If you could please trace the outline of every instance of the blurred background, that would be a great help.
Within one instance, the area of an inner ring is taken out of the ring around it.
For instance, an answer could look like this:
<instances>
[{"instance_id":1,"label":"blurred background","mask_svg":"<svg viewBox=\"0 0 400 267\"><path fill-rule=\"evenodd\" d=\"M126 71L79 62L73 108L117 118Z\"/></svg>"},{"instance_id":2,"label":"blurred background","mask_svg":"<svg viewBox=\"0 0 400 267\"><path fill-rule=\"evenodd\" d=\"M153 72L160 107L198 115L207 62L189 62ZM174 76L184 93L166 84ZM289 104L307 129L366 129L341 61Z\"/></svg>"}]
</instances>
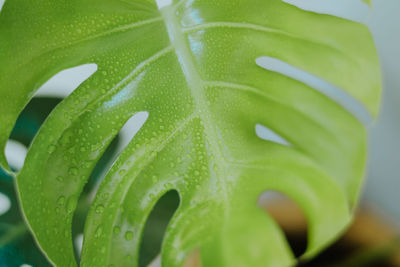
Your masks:
<instances>
[{"instance_id":1,"label":"blurred background","mask_svg":"<svg viewBox=\"0 0 400 267\"><path fill-rule=\"evenodd\" d=\"M370 139L368 171L359 212L355 223L348 233L323 254L313 261L302 265L307 266L400 266L399 243L398 239L400 226L400 153L400 15L400 0L380 0L372 1L372 9L359 0L284 0L305 9L335 15L367 24L373 34L380 58L383 74L384 91L380 115L378 119L370 125ZM20 116L6 150L7 157L11 166L17 171L22 166L27 148L47 115L62 99L70 94L79 84L97 70L93 63L58 73L42 87ZM12 178L0 170L0 267L9 267L50 266L37 248L24 223L19 211ZM97 166L81 199L78 211L74 219L74 234L78 257L81 244L83 224L88 207L98 180L108 168L116 154L120 151L138 130L146 119L147 114L140 114L127 125L109 148ZM159 253L163 232L179 201L175 192L164 196L153 212L146 227L144 242L142 245L141 266L147 266ZM265 206L284 228L290 242L296 254L300 255L306 245L306 224L300 212L290 201L275 197L275 201L269 201ZM0 10L5 1L0 0Z\"/></svg>"}]
</instances>

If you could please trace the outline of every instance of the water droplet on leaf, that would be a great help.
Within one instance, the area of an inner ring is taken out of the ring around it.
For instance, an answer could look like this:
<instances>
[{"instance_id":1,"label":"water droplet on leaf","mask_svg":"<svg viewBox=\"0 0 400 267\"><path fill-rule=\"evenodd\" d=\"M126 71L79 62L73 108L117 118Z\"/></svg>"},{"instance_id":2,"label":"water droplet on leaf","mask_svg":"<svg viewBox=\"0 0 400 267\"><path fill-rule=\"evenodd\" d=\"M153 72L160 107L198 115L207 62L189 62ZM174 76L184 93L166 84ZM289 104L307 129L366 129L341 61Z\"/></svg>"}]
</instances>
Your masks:
<instances>
[{"instance_id":1,"label":"water droplet on leaf","mask_svg":"<svg viewBox=\"0 0 400 267\"><path fill-rule=\"evenodd\" d=\"M113 230L113 233L117 235L118 234L119 234L121 230L119 226L115 226Z\"/></svg>"},{"instance_id":2,"label":"water droplet on leaf","mask_svg":"<svg viewBox=\"0 0 400 267\"><path fill-rule=\"evenodd\" d=\"M77 168L73 167L71 167L68 171L69 174L74 176L78 174L78 172L79 172Z\"/></svg>"},{"instance_id":3,"label":"water droplet on leaf","mask_svg":"<svg viewBox=\"0 0 400 267\"><path fill-rule=\"evenodd\" d=\"M99 227L97 228L95 233L95 237L100 237L102 235L102 231L103 231L101 226L97 226Z\"/></svg>"},{"instance_id":4,"label":"water droplet on leaf","mask_svg":"<svg viewBox=\"0 0 400 267\"><path fill-rule=\"evenodd\" d=\"M60 205L64 205L65 203L65 197L64 196L60 196L57 200L57 204Z\"/></svg>"},{"instance_id":5,"label":"water droplet on leaf","mask_svg":"<svg viewBox=\"0 0 400 267\"><path fill-rule=\"evenodd\" d=\"M75 209L77 202L77 198L75 197L70 197L68 201L67 202L67 206L66 208L68 213L74 212L72 211Z\"/></svg>"},{"instance_id":6,"label":"water droplet on leaf","mask_svg":"<svg viewBox=\"0 0 400 267\"><path fill-rule=\"evenodd\" d=\"M56 149L56 146L54 145L50 145L48 148L48 152L49 154L53 153Z\"/></svg>"},{"instance_id":7,"label":"water droplet on leaf","mask_svg":"<svg viewBox=\"0 0 400 267\"><path fill-rule=\"evenodd\" d=\"M125 240L129 241L133 239L133 232L129 231L128 230L125 234Z\"/></svg>"},{"instance_id":8,"label":"water droplet on leaf","mask_svg":"<svg viewBox=\"0 0 400 267\"><path fill-rule=\"evenodd\" d=\"M97 205L96 210L95 210L97 214L100 214L104 212L104 206L100 204L101 205Z\"/></svg>"}]
</instances>

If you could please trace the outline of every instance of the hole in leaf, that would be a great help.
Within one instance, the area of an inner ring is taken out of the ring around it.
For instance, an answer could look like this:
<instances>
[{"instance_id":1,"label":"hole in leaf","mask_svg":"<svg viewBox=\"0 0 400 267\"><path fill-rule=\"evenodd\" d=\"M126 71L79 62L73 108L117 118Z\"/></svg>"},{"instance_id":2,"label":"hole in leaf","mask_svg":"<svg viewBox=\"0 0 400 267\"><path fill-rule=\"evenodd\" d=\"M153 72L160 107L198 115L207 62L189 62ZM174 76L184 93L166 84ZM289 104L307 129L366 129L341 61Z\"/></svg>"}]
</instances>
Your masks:
<instances>
[{"instance_id":1,"label":"hole in leaf","mask_svg":"<svg viewBox=\"0 0 400 267\"><path fill-rule=\"evenodd\" d=\"M6 157L8 162L12 169L17 170L21 169L23 165L27 151L27 150L39 129L47 117L54 108L61 100L60 98L37 97L32 99L20 114L16 122L6 146Z\"/></svg>"},{"instance_id":2,"label":"hole in leaf","mask_svg":"<svg viewBox=\"0 0 400 267\"><path fill-rule=\"evenodd\" d=\"M179 205L180 199L177 191L173 190L163 195L159 200L153 209L147 220L144 230L140 249L139 264L140 267L144 267L148 265L160 253L164 234L170 220L177 209Z\"/></svg>"},{"instance_id":3,"label":"hole in leaf","mask_svg":"<svg viewBox=\"0 0 400 267\"><path fill-rule=\"evenodd\" d=\"M334 1L328 0L281 0L284 2L297 7L304 10L311 11L316 13L325 14L331 15L355 21L360 22L367 22L370 14L370 9L367 4L360 0L338 0Z\"/></svg>"},{"instance_id":4,"label":"hole in leaf","mask_svg":"<svg viewBox=\"0 0 400 267\"><path fill-rule=\"evenodd\" d=\"M288 197L278 192L274 191L266 191L261 194L259 198L258 203L270 216L272 216L284 232L288 242L293 252L296 257L300 257L306 250L307 246L307 223L306 218L303 213L299 206Z\"/></svg>"},{"instance_id":5,"label":"hole in leaf","mask_svg":"<svg viewBox=\"0 0 400 267\"><path fill-rule=\"evenodd\" d=\"M93 74L97 69L97 64L90 63L63 70L56 74L41 86L35 93L33 97L28 103L19 116L9 138L19 141L27 147L29 146L40 127L53 109L61 102L62 98L66 97L72 93L76 88ZM21 168L25 158L21 158L18 165L19 169Z\"/></svg>"},{"instance_id":6,"label":"hole in leaf","mask_svg":"<svg viewBox=\"0 0 400 267\"><path fill-rule=\"evenodd\" d=\"M56 74L39 88L35 94L35 97L30 100L19 115L9 139L7 143L6 152L6 158L12 168L17 170L21 168L25 159L26 151L25 146L29 147L32 141L39 130L43 123L51 112L61 101L63 97L67 96L79 86L83 82L97 70L97 64L86 64L80 66L64 70ZM34 260L43 261L40 253ZM19 209L15 208L11 211L19 213ZM33 243L34 240L27 242L27 244ZM32 246L31 251L34 251L35 246ZM13 207L17 207L19 205L13 205Z\"/></svg>"},{"instance_id":7,"label":"hole in leaf","mask_svg":"<svg viewBox=\"0 0 400 267\"><path fill-rule=\"evenodd\" d=\"M22 219L15 188L14 183L14 177L0 170L0 239L8 233L7 227L3 227L6 225L10 226L14 226L22 221ZM1 260L0 265L1 267ZM1 251L1 245L0 248Z\"/></svg>"},{"instance_id":8,"label":"hole in leaf","mask_svg":"<svg viewBox=\"0 0 400 267\"><path fill-rule=\"evenodd\" d=\"M161 267L161 255L159 255L146 267Z\"/></svg>"},{"instance_id":9,"label":"hole in leaf","mask_svg":"<svg viewBox=\"0 0 400 267\"><path fill-rule=\"evenodd\" d=\"M118 136L119 139L114 151L110 156L110 157L103 161L102 160L106 155L105 153L96 165L102 166L98 168L102 170L98 175L100 177L104 177L113 164L117 159L122 152L128 145L143 126L146 121L147 121L149 114L148 111L136 112L124 125L119 132ZM97 188L102 179L97 179L96 185L95 187Z\"/></svg>"},{"instance_id":10,"label":"hole in leaf","mask_svg":"<svg viewBox=\"0 0 400 267\"><path fill-rule=\"evenodd\" d=\"M30 145L34 137L45 120L54 108L61 102L62 98L42 97L34 97L28 104L20 114L18 118L11 134L10 138L19 141L27 147Z\"/></svg>"},{"instance_id":11,"label":"hole in leaf","mask_svg":"<svg viewBox=\"0 0 400 267\"><path fill-rule=\"evenodd\" d=\"M59 97L64 98L71 94L75 89L97 71L97 65L93 63L85 64L71 68L63 70L56 74L40 87L36 92L34 96L44 96Z\"/></svg>"},{"instance_id":12,"label":"hole in leaf","mask_svg":"<svg viewBox=\"0 0 400 267\"><path fill-rule=\"evenodd\" d=\"M134 137L144 124L148 117L148 112L138 112L127 121L113 140L108 146L107 148L96 164L79 198L76 212L73 217L72 226L72 236L75 238L79 237L79 234L83 232L86 219L91 204L97 192L98 187L108 171L116 160L121 152L122 152ZM81 248L74 243L77 260L80 256Z\"/></svg>"},{"instance_id":13,"label":"hole in leaf","mask_svg":"<svg viewBox=\"0 0 400 267\"><path fill-rule=\"evenodd\" d=\"M259 124L258 123L255 127L255 130L258 137L264 140L271 141L280 144L288 146L292 145L288 142L288 141L278 134L274 132L274 131L263 125Z\"/></svg>"},{"instance_id":14,"label":"hole in leaf","mask_svg":"<svg viewBox=\"0 0 400 267\"><path fill-rule=\"evenodd\" d=\"M159 9L164 8L162 7L168 6L172 4L172 0L156 0L157 5Z\"/></svg>"},{"instance_id":15,"label":"hole in leaf","mask_svg":"<svg viewBox=\"0 0 400 267\"><path fill-rule=\"evenodd\" d=\"M5 195L0 192L0 216L8 212L8 211L11 207L11 202L9 198Z\"/></svg>"},{"instance_id":16,"label":"hole in leaf","mask_svg":"<svg viewBox=\"0 0 400 267\"><path fill-rule=\"evenodd\" d=\"M83 240L83 234L81 233L77 235L76 235L74 239L74 244L76 249L76 253L80 255L82 250Z\"/></svg>"},{"instance_id":17,"label":"hole in leaf","mask_svg":"<svg viewBox=\"0 0 400 267\"><path fill-rule=\"evenodd\" d=\"M116 153L116 152L120 138L118 134L109 145L103 154L98 161L91 174L79 198L76 211L75 211L72 222L72 235L75 241L74 243L75 251L77 259L79 259L82 247L82 243L77 243L77 239L79 239L82 232L83 232L86 219L89 209L97 190L98 185L104 176L104 174L109 168ZM82 236L82 242L83 240L83 234Z\"/></svg>"},{"instance_id":18,"label":"hole in leaf","mask_svg":"<svg viewBox=\"0 0 400 267\"><path fill-rule=\"evenodd\" d=\"M9 165L12 169L17 170L17 171L21 169L24 163L25 158L27 153L27 148L21 143L17 141L9 139L6 145L5 154Z\"/></svg>"},{"instance_id":19,"label":"hole in leaf","mask_svg":"<svg viewBox=\"0 0 400 267\"><path fill-rule=\"evenodd\" d=\"M137 113L128 120L120 131L121 139L121 141L116 152L121 153L131 141L138 132L142 127L147 120L150 114L146 111L142 111Z\"/></svg>"},{"instance_id":20,"label":"hole in leaf","mask_svg":"<svg viewBox=\"0 0 400 267\"><path fill-rule=\"evenodd\" d=\"M256 59L256 64L261 67L284 75L290 77L307 85L330 98L341 106L354 116L361 122L366 126L370 125L372 121L372 117L364 106L358 101L353 97L343 90L328 82L323 79L313 75L309 73L291 65L281 60L271 57L263 56Z\"/></svg>"}]
</instances>

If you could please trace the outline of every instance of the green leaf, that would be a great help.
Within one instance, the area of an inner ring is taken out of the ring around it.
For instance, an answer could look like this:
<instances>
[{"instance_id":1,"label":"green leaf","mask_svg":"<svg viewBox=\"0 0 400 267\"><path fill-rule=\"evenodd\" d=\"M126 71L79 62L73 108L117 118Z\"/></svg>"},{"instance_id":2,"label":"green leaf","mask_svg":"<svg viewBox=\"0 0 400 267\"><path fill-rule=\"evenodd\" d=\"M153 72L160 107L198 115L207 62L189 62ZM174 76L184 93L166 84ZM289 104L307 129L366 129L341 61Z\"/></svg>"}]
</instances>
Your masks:
<instances>
[{"instance_id":1,"label":"green leaf","mask_svg":"<svg viewBox=\"0 0 400 267\"><path fill-rule=\"evenodd\" d=\"M19 266L26 264L43 267L46 266L51 266L38 248L33 237L29 232L21 213L18 203L18 197L16 193L13 177L4 173L0 168L0 193L5 194L10 201L11 205L9 210L5 213L0 215L0 267ZM61 100L57 98L39 97L34 97L20 114L12 132L10 138L28 147L43 122L51 111ZM92 174L91 182L94 183L100 176L100 174L115 151L116 145L110 145L102 158L101 158ZM80 220L80 217L85 217L87 212L83 214L86 207L84 202L80 202L81 206L79 207L74 219L75 225L71 226L73 230L82 232L84 221ZM90 191L94 188L90 183L84 187L89 192L83 192L82 198L89 198ZM114 143L118 143L118 138L116 138Z\"/></svg>"},{"instance_id":2,"label":"green leaf","mask_svg":"<svg viewBox=\"0 0 400 267\"><path fill-rule=\"evenodd\" d=\"M35 243L33 236L29 232L21 213L18 203L18 197L16 193L13 177L4 172L0 168L0 193L5 194L10 201L10 209L5 213L0 215L0 267L17 266L21 266L27 263L32 266L41 266L39 267L51 266ZM10 136L13 140L17 141L26 146L28 146L41 125L47 116L60 100L56 98L35 98L25 108L21 113ZM15 166L10 166L14 169Z\"/></svg>"},{"instance_id":3,"label":"green leaf","mask_svg":"<svg viewBox=\"0 0 400 267\"><path fill-rule=\"evenodd\" d=\"M371 7L372 5L372 1L370 0L361 0L364 2L369 6Z\"/></svg>"},{"instance_id":4,"label":"green leaf","mask_svg":"<svg viewBox=\"0 0 400 267\"><path fill-rule=\"evenodd\" d=\"M176 190L180 197L180 205L170 222L163 241L162 266L180 266L191 252L198 249L204 266L286 266L295 262L283 233L271 217L257 205L258 195L267 190L278 191L292 198L303 210L309 223L309 241L304 258L312 257L336 238L350 222L364 174L366 158L366 132L364 126L340 105L307 85L286 76L259 67L254 61L261 56L274 57L319 77L341 88L361 103L375 116L379 105L381 80L377 57L372 39L366 27L357 23L334 17L304 11L278 0L206 0L176 1L160 10L152 0L42 0L33 4L26 0L7 0L0 15L0 144L3 149L17 116L40 85L61 70L86 63L96 63L99 69L67 98L60 103L47 119L31 146L23 168L16 178L23 211L39 245L50 260L57 266L76 266L71 237L71 223L78 199L89 176L104 151L128 119L138 112L147 111L149 116L145 124L118 158L100 186L86 222L81 266L137 266L143 228L153 207L167 191ZM287 146L258 138L254 128L257 123L264 125L291 143ZM0 161L6 169L4 154Z\"/></svg>"}]
</instances>

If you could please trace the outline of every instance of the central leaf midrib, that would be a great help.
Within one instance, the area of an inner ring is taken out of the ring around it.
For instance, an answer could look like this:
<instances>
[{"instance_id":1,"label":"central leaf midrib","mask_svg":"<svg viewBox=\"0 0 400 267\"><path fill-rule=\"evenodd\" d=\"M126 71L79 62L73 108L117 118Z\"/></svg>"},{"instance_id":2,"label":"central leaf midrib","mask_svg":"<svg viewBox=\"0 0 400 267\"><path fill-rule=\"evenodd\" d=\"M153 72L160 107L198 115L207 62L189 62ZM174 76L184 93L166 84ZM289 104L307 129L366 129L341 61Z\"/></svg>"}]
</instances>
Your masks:
<instances>
[{"instance_id":1,"label":"central leaf midrib","mask_svg":"<svg viewBox=\"0 0 400 267\"><path fill-rule=\"evenodd\" d=\"M186 37L175 13L175 9L171 6L168 6L161 9L161 10L168 33L171 44L173 47L177 58L192 94L193 100L203 127L206 138L210 144L209 149L214 156L215 162L219 167L220 172L218 174L219 182L224 181L226 164L219 144L215 127L211 124L212 118L207 101L205 93L205 88L207 85L201 77L196 68L193 59L193 55L189 46L186 40ZM226 197L225 186L223 186L222 190Z\"/></svg>"}]
</instances>

